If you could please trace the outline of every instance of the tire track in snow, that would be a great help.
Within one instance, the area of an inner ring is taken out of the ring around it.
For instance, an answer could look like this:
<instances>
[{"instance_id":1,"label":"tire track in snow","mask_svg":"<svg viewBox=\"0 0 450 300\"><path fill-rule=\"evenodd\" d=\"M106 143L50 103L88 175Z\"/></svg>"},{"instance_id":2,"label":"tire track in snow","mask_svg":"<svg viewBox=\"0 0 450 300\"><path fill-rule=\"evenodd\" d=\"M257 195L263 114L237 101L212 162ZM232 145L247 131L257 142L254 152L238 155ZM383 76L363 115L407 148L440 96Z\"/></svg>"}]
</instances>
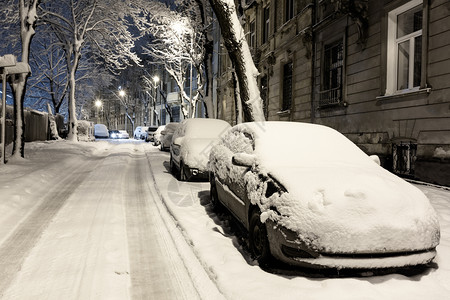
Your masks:
<instances>
[{"instance_id":1,"label":"tire track in snow","mask_svg":"<svg viewBox=\"0 0 450 300\"><path fill-rule=\"evenodd\" d=\"M62 207L70 196L85 179L85 169L94 169L99 162L97 159L97 163L93 164L91 160L78 165L73 171L64 175L59 182L52 187L47 193L41 195L36 202L42 201L22 222L7 239L5 239L0 247L0 296L2 296L17 274L20 270L23 263L28 254L39 239L46 228L53 218Z\"/></svg>"},{"instance_id":2,"label":"tire track in snow","mask_svg":"<svg viewBox=\"0 0 450 300\"><path fill-rule=\"evenodd\" d=\"M155 201L160 200L156 193L151 176L151 171L146 156L142 155L134 160L127 170L127 178L132 178L125 189L126 193L135 197L126 197L126 208L127 230L130 266L131 294L133 299L199 299L199 296L173 242Z\"/></svg>"}]
</instances>

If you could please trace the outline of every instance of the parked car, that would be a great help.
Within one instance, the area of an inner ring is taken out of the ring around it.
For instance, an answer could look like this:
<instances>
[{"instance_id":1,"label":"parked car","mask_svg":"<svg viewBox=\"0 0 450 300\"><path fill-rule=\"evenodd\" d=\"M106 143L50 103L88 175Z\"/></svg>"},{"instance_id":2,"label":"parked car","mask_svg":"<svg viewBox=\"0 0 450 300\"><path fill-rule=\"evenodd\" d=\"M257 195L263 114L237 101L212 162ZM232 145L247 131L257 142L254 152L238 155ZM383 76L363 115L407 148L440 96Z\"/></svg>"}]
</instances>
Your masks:
<instances>
[{"instance_id":1,"label":"parked car","mask_svg":"<svg viewBox=\"0 0 450 300\"><path fill-rule=\"evenodd\" d=\"M176 129L179 125L179 123L170 123L166 125L163 131L161 131L160 144L160 150L162 151L166 151L170 149L170 145L172 140L173 134Z\"/></svg>"},{"instance_id":2,"label":"parked car","mask_svg":"<svg viewBox=\"0 0 450 300\"><path fill-rule=\"evenodd\" d=\"M228 123L222 120L214 119L185 119L178 127L174 133L170 147L170 168L173 174L177 175L178 178L183 181L193 179L208 179L207 165L209 156L209 152L213 144L218 141L221 134L231 127Z\"/></svg>"},{"instance_id":3,"label":"parked car","mask_svg":"<svg viewBox=\"0 0 450 300\"><path fill-rule=\"evenodd\" d=\"M95 138L107 138L109 137L109 133L107 128L106 125L102 124L95 124L94 127L94 134Z\"/></svg>"},{"instance_id":4,"label":"parked car","mask_svg":"<svg viewBox=\"0 0 450 300\"><path fill-rule=\"evenodd\" d=\"M146 127L138 126L134 131L134 139L145 139L146 133L148 127Z\"/></svg>"},{"instance_id":5,"label":"parked car","mask_svg":"<svg viewBox=\"0 0 450 300\"><path fill-rule=\"evenodd\" d=\"M122 139L129 139L129 135L127 131L123 130L119 130L119 137Z\"/></svg>"},{"instance_id":6,"label":"parked car","mask_svg":"<svg viewBox=\"0 0 450 300\"><path fill-rule=\"evenodd\" d=\"M433 260L440 237L440 230L436 213L423 193L417 188L381 167L377 156L370 157L340 133L328 127L313 124L286 122L262 122L258 123L245 123L234 126L212 149L210 155L210 193L212 206L216 208L225 207L238 219L249 232L248 238L251 252L261 263L265 263L272 257L292 265L320 268L354 269L379 268L392 268L426 264Z\"/></svg>"},{"instance_id":7,"label":"parked car","mask_svg":"<svg viewBox=\"0 0 450 300\"><path fill-rule=\"evenodd\" d=\"M164 130L165 126L166 125L162 125L161 127L160 125L154 133L154 137L153 144L154 146L158 146L160 144L161 132Z\"/></svg>"},{"instance_id":8,"label":"parked car","mask_svg":"<svg viewBox=\"0 0 450 300\"><path fill-rule=\"evenodd\" d=\"M146 132L145 137L146 138L144 138L146 142L152 142L154 141L154 137L155 133L158 128L157 126L151 126L149 127L148 128Z\"/></svg>"},{"instance_id":9,"label":"parked car","mask_svg":"<svg viewBox=\"0 0 450 300\"><path fill-rule=\"evenodd\" d=\"M120 134L119 130L109 130L109 138L114 139L118 139L120 138Z\"/></svg>"}]
</instances>

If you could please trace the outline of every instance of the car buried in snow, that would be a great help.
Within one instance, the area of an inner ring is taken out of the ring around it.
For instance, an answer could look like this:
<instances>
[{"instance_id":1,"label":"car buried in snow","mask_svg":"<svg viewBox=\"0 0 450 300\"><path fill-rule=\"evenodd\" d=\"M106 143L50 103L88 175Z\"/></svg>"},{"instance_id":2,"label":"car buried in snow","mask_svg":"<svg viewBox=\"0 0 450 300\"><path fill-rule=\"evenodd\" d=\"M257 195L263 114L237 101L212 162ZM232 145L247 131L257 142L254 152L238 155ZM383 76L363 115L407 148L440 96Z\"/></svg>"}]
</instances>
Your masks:
<instances>
[{"instance_id":1,"label":"car buried in snow","mask_svg":"<svg viewBox=\"0 0 450 300\"><path fill-rule=\"evenodd\" d=\"M265 265L271 258L293 265L310 268L361 269L381 269L425 265L434 259L440 238L440 230L437 215L426 196L417 188L381 167L377 156L368 156L347 138L335 130L322 125L288 122L253 122L236 125L226 133L210 151L210 189L211 203L215 209L226 207L248 230L249 247L252 255Z\"/></svg>"},{"instance_id":2,"label":"car buried in snow","mask_svg":"<svg viewBox=\"0 0 450 300\"><path fill-rule=\"evenodd\" d=\"M208 172L207 165L209 157L209 152L213 144L219 140L221 134L227 131L231 126L226 122L222 120L205 118L197 118L193 119L187 119L180 123L173 135L170 147L170 170L180 181L187 181L193 179L208 179Z\"/></svg>"},{"instance_id":3,"label":"car buried in snow","mask_svg":"<svg viewBox=\"0 0 450 300\"><path fill-rule=\"evenodd\" d=\"M160 144L160 150L162 151L166 151L170 149L170 145L172 140L173 135L176 129L179 125L179 123L170 123L166 125L163 131L161 131Z\"/></svg>"}]
</instances>

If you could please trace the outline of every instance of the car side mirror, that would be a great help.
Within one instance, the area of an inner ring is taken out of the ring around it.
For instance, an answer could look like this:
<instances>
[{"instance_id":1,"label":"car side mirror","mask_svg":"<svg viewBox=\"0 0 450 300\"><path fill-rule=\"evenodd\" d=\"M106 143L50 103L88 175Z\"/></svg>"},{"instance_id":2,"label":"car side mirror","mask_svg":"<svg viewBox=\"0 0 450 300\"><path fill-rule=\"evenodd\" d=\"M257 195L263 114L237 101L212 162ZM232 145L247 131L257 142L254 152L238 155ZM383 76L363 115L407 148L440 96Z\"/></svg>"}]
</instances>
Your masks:
<instances>
[{"instance_id":1,"label":"car side mirror","mask_svg":"<svg viewBox=\"0 0 450 300\"><path fill-rule=\"evenodd\" d=\"M252 154L242 153L238 153L232 156L232 164L237 166L248 167L252 167L256 162L256 156Z\"/></svg>"},{"instance_id":2,"label":"car side mirror","mask_svg":"<svg viewBox=\"0 0 450 300\"><path fill-rule=\"evenodd\" d=\"M173 140L173 144L177 146L180 146L183 138L182 137L178 137Z\"/></svg>"},{"instance_id":3,"label":"car side mirror","mask_svg":"<svg viewBox=\"0 0 450 300\"><path fill-rule=\"evenodd\" d=\"M380 166L381 165L380 158L379 159L378 155L370 155L369 158L374 162Z\"/></svg>"}]
</instances>

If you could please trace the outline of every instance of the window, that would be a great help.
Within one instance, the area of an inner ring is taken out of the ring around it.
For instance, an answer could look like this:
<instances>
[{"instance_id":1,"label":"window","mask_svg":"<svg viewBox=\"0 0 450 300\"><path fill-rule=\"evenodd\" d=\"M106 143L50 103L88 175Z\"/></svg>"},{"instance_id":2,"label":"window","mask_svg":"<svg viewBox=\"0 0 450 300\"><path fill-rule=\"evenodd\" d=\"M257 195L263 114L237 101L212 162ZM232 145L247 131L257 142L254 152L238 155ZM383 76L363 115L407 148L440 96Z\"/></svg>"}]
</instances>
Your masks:
<instances>
[{"instance_id":1,"label":"window","mask_svg":"<svg viewBox=\"0 0 450 300\"><path fill-rule=\"evenodd\" d=\"M263 44L267 42L269 38L270 20L270 13L269 15L270 10L270 6L268 4L263 10L263 31L262 42Z\"/></svg>"},{"instance_id":2,"label":"window","mask_svg":"<svg viewBox=\"0 0 450 300\"><path fill-rule=\"evenodd\" d=\"M421 0L413 0L398 8L388 13L388 30L387 53L387 77L386 94L392 94L404 91L418 90L421 84L422 44L422 16L423 6Z\"/></svg>"},{"instance_id":3,"label":"window","mask_svg":"<svg viewBox=\"0 0 450 300\"><path fill-rule=\"evenodd\" d=\"M256 45L256 26L255 21L253 21L250 23L249 30L249 45L251 49L255 49Z\"/></svg>"},{"instance_id":4,"label":"window","mask_svg":"<svg viewBox=\"0 0 450 300\"><path fill-rule=\"evenodd\" d=\"M393 144L393 170L396 174L405 175L414 175L414 169L416 157L417 148L417 144L413 142L401 142Z\"/></svg>"},{"instance_id":5,"label":"window","mask_svg":"<svg viewBox=\"0 0 450 300\"><path fill-rule=\"evenodd\" d=\"M290 109L291 108L292 100L292 88L293 70L293 66L292 62L285 64L283 68L283 86L282 111L285 111Z\"/></svg>"},{"instance_id":6,"label":"window","mask_svg":"<svg viewBox=\"0 0 450 300\"><path fill-rule=\"evenodd\" d=\"M292 0L285 0L285 22L286 22L290 20L294 17L294 1Z\"/></svg>"},{"instance_id":7,"label":"window","mask_svg":"<svg viewBox=\"0 0 450 300\"><path fill-rule=\"evenodd\" d=\"M319 102L319 106L323 107L324 106L338 104L342 101L342 87L344 59L343 46L343 40L341 40L324 46L323 66L322 81L322 87L320 93Z\"/></svg>"},{"instance_id":8,"label":"window","mask_svg":"<svg viewBox=\"0 0 450 300\"><path fill-rule=\"evenodd\" d=\"M267 120L268 116L268 79L267 75L265 75L261 77L260 84L260 95L263 102L263 107L264 115Z\"/></svg>"}]
</instances>

